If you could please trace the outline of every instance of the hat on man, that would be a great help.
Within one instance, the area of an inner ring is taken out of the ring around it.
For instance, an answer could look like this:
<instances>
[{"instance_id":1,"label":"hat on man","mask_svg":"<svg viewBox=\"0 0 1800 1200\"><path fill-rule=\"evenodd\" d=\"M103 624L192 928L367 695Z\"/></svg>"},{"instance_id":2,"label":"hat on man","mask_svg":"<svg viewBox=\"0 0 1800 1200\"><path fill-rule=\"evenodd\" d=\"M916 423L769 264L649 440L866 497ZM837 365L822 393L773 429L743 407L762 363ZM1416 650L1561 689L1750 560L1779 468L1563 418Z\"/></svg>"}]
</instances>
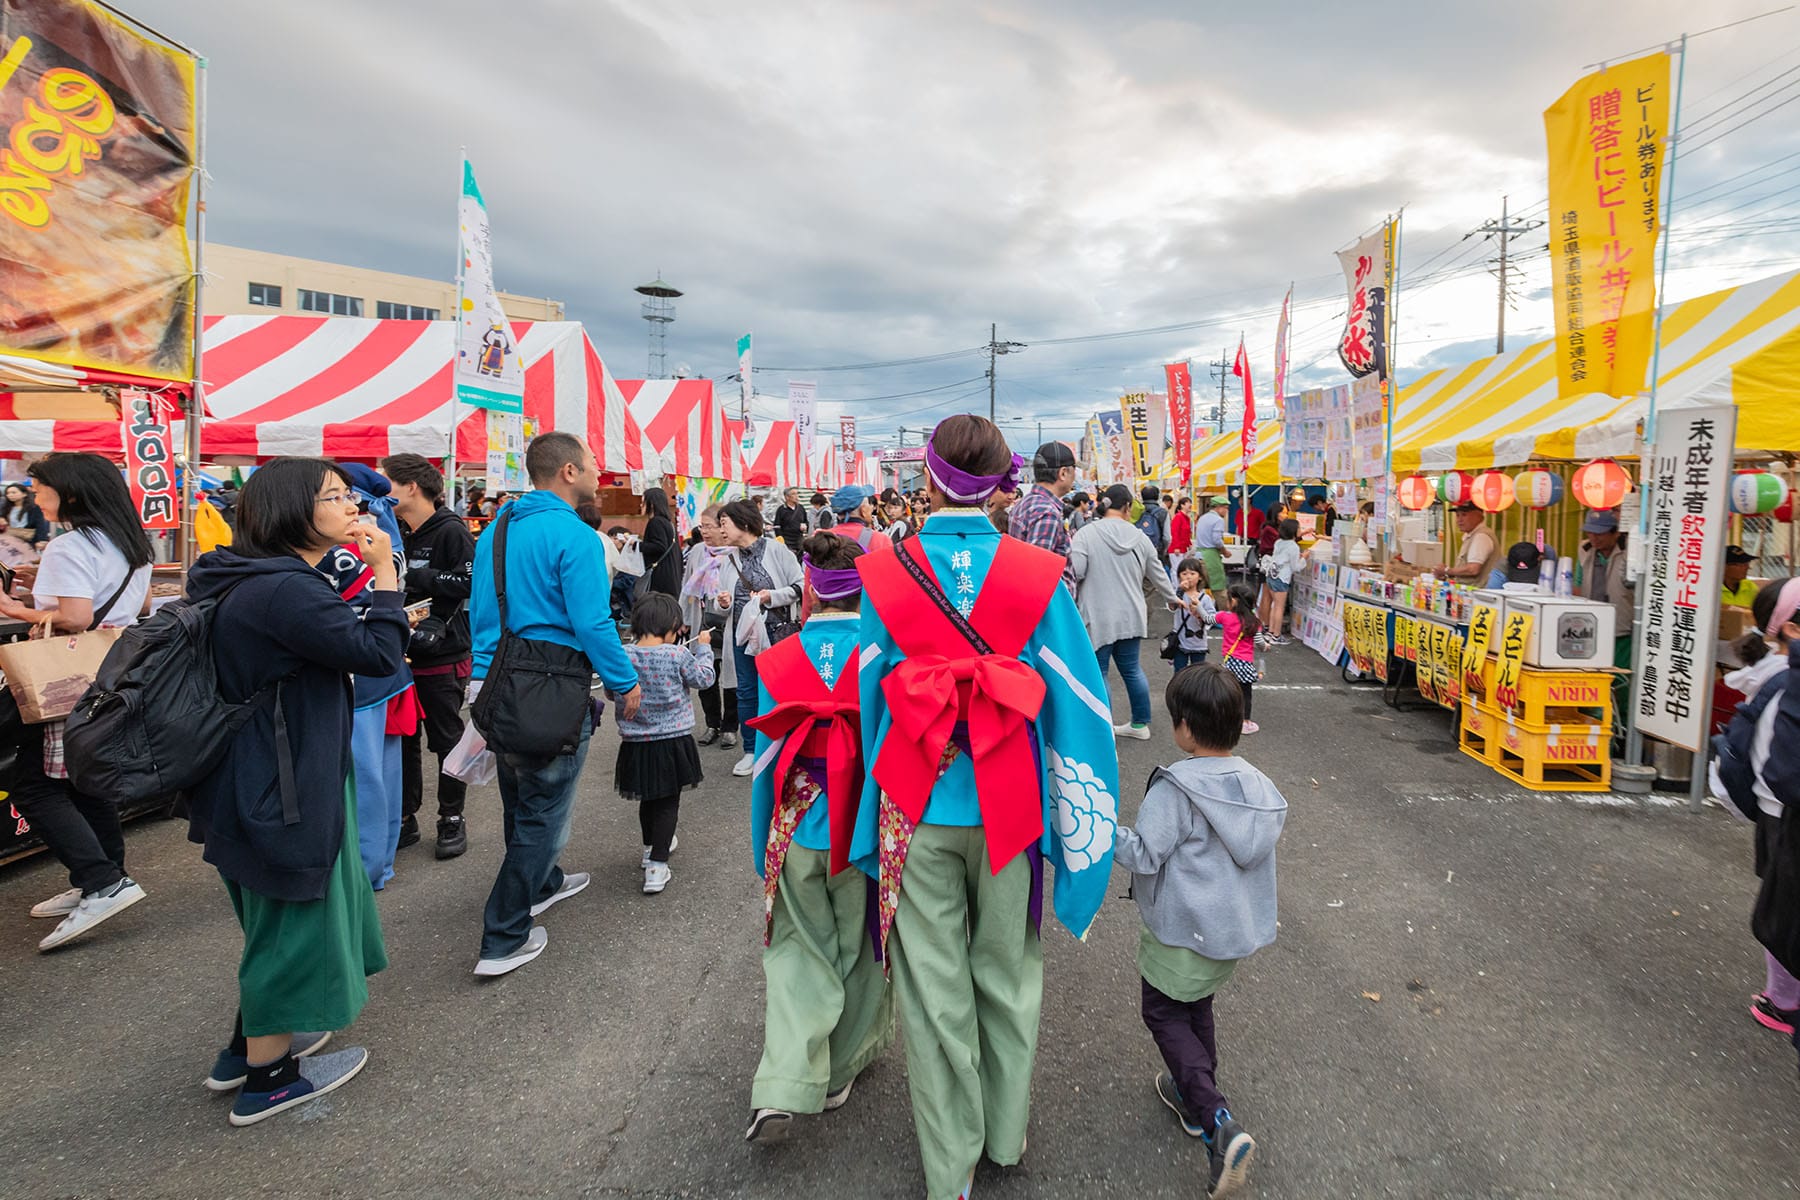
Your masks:
<instances>
[{"instance_id":1,"label":"hat on man","mask_svg":"<svg viewBox=\"0 0 1800 1200\"><path fill-rule=\"evenodd\" d=\"M1229 500L1227 496L1223 495L1216 495L1210 500L1209 507L1229 508Z\"/></svg>"},{"instance_id":2,"label":"hat on man","mask_svg":"<svg viewBox=\"0 0 1800 1200\"><path fill-rule=\"evenodd\" d=\"M1593 510L1582 523L1582 532L1586 534L1609 533L1619 531L1618 511L1614 510Z\"/></svg>"},{"instance_id":3,"label":"hat on man","mask_svg":"<svg viewBox=\"0 0 1800 1200\"><path fill-rule=\"evenodd\" d=\"M1058 472L1065 468L1072 468L1077 465L1074 453L1066 443L1055 440L1041 444L1034 453L1032 463L1034 479L1041 482L1054 481Z\"/></svg>"},{"instance_id":4,"label":"hat on man","mask_svg":"<svg viewBox=\"0 0 1800 1200\"><path fill-rule=\"evenodd\" d=\"M1473 503L1468 501L1464 501L1453 506L1452 511L1456 513L1475 512L1479 512L1483 511L1478 506Z\"/></svg>"},{"instance_id":5,"label":"hat on man","mask_svg":"<svg viewBox=\"0 0 1800 1200\"><path fill-rule=\"evenodd\" d=\"M1539 570L1542 557L1540 550L1534 543L1522 542L1513 545L1507 552L1506 565L1506 581L1510 583L1537 583L1540 577Z\"/></svg>"},{"instance_id":6,"label":"hat on man","mask_svg":"<svg viewBox=\"0 0 1800 1200\"><path fill-rule=\"evenodd\" d=\"M1730 565L1744 565L1758 560L1756 556L1748 553L1742 547L1735 545L1727 545L1725 553L1726 563Z\"/></svg>"},{"instance_id":7,"label":"hat on man","mask_svg":"<svg viewBox=\"0 0 1800 1200\"><path fill-rule=\"evenodd\" d=\"M852 484L837 489L829 500L833 513L846 514L855 512L875 495L874 490L866 485Z\"/></svg>"}]
</instances>

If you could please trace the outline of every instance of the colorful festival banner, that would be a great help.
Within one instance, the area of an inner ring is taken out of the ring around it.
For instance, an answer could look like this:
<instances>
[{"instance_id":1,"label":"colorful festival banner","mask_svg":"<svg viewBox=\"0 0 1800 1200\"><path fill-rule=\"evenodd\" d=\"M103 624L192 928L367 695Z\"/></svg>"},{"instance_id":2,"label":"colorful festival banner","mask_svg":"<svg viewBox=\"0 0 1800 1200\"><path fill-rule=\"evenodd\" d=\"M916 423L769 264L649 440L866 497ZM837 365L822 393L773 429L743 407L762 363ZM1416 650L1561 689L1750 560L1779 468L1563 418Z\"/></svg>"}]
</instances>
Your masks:
<instances>
[{"instance_id":1,"label":"colorful festival banner","mask_svg":"<svg viewBox=\"0 0 1800 1200\"><path fill-rule=\"evenodd\" d=\"M180 382L192 379L194 273L187 232L197 139L196 60L179 50L148 38L98 4L82 0L0 0L0 265L0 352L79 368Z\"/></svg>"},{"instance_id":2,"label":"colorful festival banner","mask_svg":"<svg viewBox=\"0 0 1800 1200\"><path fill-rule=\"evenodd\" d=\"M1349 384L1321 391L1316 411L1308 419L1316 423L1323 451L1322 478L1335 481L1355 478L1355 463L1351 393Z\"/></svg>"},{"instance_id":3,"label":"colorful festival banner","mask_svg":"<svg viewBox=\"0 0 1800 1200\"><path fill-rule=\"evenodd\" d=\"M840 427L839 432L840 450L847 463L856 452L857 446L857 417L850 415L840 416Z\"/></svg>"},{"instance_id":4,"label":"colorful festival banner","mask_svg":"<svg viewBox=\"0 0 1800 1200\"><path fill-rule=\"evenodd\" d=\"M1257 422L1251 370L1244 341L1241 335L1240 344L1233 366L1233 374L1242 381L1243 418L1240 436L1241 458L1240 471L1246 472L1257 448Z\"/></svg>"},{"instance_id":5,"label":"colorful festival banner","mask_svg":"<svg viewBox=\"0 0 1800 1200\"><path fill-rule=\"evenodd\" d=\"M1289 362L1289 340L1292 284L1283 300L1276 338L1274 372L1274 400L1278 420L1285 421L1285 392Z\"/></svg>"},{"instance_id":6,"label":"colorful festival banner","mask_svg":"<svg viewBox=\"0 0 1800 1200\"><path fill-rule=\"evenodd\" d=\"M1371 374L1350 384L1351 437L1352 451L1351 473L1346 479L1377 479L1383 477L1385 470L1386 426L1383 383Z\"/></svg>"},{"instance_id":7,"label":"colorful festival banner","mask_svg":"<svg viewBox=\"0 0 1800 1200\"><path fill-rule=\"evenodd\" d=\"M739 419L748 422L751 415L751 406L753 394L752 333L746 333L737 340L738 369L740 386L740 410Z\"/></svg>"},{"instance_id":8,"label":"colorful festival banner","mask_svg":"<svg viewBox=\"0 0 1800 1200\"><path fill-rule=\"evenodd\" d=\"M1187 486L1191 480L1193 423L1190 363L1184 362L1165 364L1169 421L1172 430L1174 455L1182 486Z\"/></svg>"},{"instance_id":9,"label":"colorful festival banner","mask_svg":"<svg viewBox=\"0 0 1800 1200\"><path fill-rule=\"evenodd\" d=\"M1641 644L1641 668L1634 678L1637 726L1643 733L1697 751L1711 719L1715 644L1728 518L1727 499L1736 430L1736 407L1671 408L1658 414L1655 442L1645 479L1650 507L1648 566L1637 587L1646 593L1642 621L1636 634Z\"/></svg>"},{"instance_id":10,"label":"colorful festival banner","mask_svg":"<svg viewBox=\"0 0 1800 1200\"><path fill-rule=\"evenodd\" d=\"M164 406L170 403L143 391L127 390L120 393L121 432L126 476L134 509L142 527L153 530L172 529L179 527L178 499L173 460L170 418Z\"/></svg>"},{"instance_id":11,"label":"colorful festival banner","mask_svg":"<svg viewBox=\"0 0 1800 1200\"><path fill-rule=\"evenodd\" d=\"M454 366L455 399L462 404L513 414L523 412L524 374L509 322L496 295L493 282L491 235L487 210L470 163L465 158L458 214L461 257L457 356Z\"/></svg>"},{"instance_id":12,"label":"colorful festival banner","mask_svg":"<svg viewBox=\"0 0 1800 1200\"><path fill-rule=\"evenodd\" d=\"M527 490L531 487L525 465L525 448L537 431L537 422L520 414L490 408L486 415L487 451L487 490L490 495L500 490L516 492Z\"/></svg>"},{"instance_id":13,"label":"colorful festival banner","mask_svg":"<svg viewBox=\"0 0 1800 1200\"><path fill-rule=\"evenodd\" d=\"M1654 252L1659 226L1660 177L1669 125L1669 54L1660 52L1611 67L1581 79L1544 113L1549 162L1549 212L1559 396L1593 393L1625 398L1642 391L1651 350L1655 296Z\"/></svg>"},{"instance_id":14,"label":"colorful festival banner","mask_svg":"<svg viewBox=\"0 0 1800 1200\"><path fill-rule=\"evenodd\" d=\"M1131 451L1125 430L1124 415L1122 410L1103 410L1095 415L1101 430L1101 439L1097 465L1102 484L1108 486L1117 483L1131 481Z\"/></svg>"},{"instance_id":15,"label":"colorful festival banner","mask_svg":"<svg viewBox=\"0 0 1800 1200\"><path fill-rule=\"evenodd\" d=\"M1121 397L1120 404L1129 451L1126 473L1116 482L1141 481L1149 476L1154 465L1150 453L1148 408L1149 410L1149 393L1133 393Z\"/></svg>"},{"instance_id":16,"label":"colorful festival banner","mask_svg":"<svg viewBox=\"0 0 1800 1200\"><path fill-rule=\"evenodd\" d=\"M1372 374L1384 380L1387 375L1387 283L1389 275L1388 244L1392 223L1388 223L1338 254L1346 278L1349 304L1344 331L1338 345L1338 357L1351 375L1358 378Z\"/></svg>"},{"instance_id":17,"label":"colorful festival banner","mask_svg":"<svg viewBox=\"0 0 1800 1200\"><path fill-rule=\"evenodd\" d=\"M790 380L788 384L788 417L794 424L794 429L800 444L810 456L815 451L817 382L795 381Z\"/></svg>"},{"instance_id":18,"label":"colorful festival banner","mask_svg":"<svg viewBox=\"0 0 1800 1200\"><path fill-rule=\"evenodd\" d=\"M741 498L747 493L743 484L721 480L684 477L676 477L674 481L676 491L675 508L679 536L685 538L698 526L701 514L714 503L722 503Z\"/></svg>"}]
</instances>

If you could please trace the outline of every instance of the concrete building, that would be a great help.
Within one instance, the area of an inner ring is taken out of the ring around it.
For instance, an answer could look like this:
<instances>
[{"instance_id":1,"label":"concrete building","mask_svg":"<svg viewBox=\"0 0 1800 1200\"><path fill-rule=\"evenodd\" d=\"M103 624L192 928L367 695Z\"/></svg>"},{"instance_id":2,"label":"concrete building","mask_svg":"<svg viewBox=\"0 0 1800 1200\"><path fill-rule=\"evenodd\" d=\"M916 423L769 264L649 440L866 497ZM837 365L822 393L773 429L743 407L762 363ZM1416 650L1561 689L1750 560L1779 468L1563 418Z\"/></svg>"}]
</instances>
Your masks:
<instances>
[{"instance_id":1,"label":"concrete building","mask_svg":"<svg viewBox=\"0 0 1800 1200\"><path fill-rule=\"evenodd\" d=\"M456 283L449 281L420 278L208 242L205 251L206 278L202 303L206 315L267 315L277 313L299 313L391 319L435 320L452 318L456 300ZM564 321L563 302L499 292L499 299L508 318L522 321Z\"/></svg>"}]
</instances>

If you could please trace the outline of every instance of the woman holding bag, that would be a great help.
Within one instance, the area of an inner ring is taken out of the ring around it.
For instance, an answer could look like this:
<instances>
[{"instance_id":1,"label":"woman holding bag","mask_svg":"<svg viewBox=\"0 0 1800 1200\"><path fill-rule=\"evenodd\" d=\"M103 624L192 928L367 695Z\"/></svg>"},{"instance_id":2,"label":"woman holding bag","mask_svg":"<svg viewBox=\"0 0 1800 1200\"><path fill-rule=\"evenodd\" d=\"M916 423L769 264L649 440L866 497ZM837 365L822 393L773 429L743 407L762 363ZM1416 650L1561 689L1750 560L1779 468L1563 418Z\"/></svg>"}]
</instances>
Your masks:
<instances>
[{"instance_id":1,"label":"woman holding bag","mask_svg":"<svg viewBox=\"0 0 1800 1200\"><path fill-rule=\"evenodd\" d=\"M61 521L70 531L47 544L34 579L31 605L0 595L0 613L13 619L48 623L52 633L75 634L103 626L131 626L145 606L150 582L152 550L118 468L96 453L51 453L34 466L38 505L47 520ZM33 907L31 916L63 919L38 945L42 952L78 938L145 897L145 891L125 873L123 837L117 805L108 798L82 795L71 786L62 759L62 720L23 726L14 778L7 784L11 802L69 870L72 888Z\"/></svg>"},{"instance_id":2,"label":"woman holding bag","mask_svg":"<svg viewBox=\"0 0 1800 1200\"><path fill-rule=\"evenodd\" d=\"M726 504L720 511L720 526L723 543L731 548L722 571L719 595L714 600L714 609L730 614L725 636L734 658L739 723L743 726L743 754L731 772L736 777L750 777L754 766L755 737L748 724L757 714L758 680L755 655L739 640L738 633L746 619L746 611L753 606L761 610L771 646L799 629L791 614L801 595L803 579L799 561L781 540L765 537L761 510L745 499ZM778 618L773 610L788 610Z\"/></svg>"}]
</instances>

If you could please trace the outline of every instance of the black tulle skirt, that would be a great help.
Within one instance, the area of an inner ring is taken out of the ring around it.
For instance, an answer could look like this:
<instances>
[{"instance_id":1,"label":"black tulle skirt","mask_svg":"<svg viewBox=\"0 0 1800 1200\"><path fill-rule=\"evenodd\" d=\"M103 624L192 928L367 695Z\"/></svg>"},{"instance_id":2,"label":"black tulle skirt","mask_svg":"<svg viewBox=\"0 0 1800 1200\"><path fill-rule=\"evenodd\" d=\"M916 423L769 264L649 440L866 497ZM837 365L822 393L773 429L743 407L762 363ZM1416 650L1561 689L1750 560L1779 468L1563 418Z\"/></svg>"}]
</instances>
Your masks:
<instances>
[{"instance_id":1,"label":"black tulle skirt","mask_svg":"<svg viewBox=\"0 0 1800 1200\"><path fill-rule=\"evenodd\" d=\"M616 788L622 798L633 802L664 799L697 786L704 778L695 740L690 733L676 737L649 741L621 741L616 770Z\"/></svg>"}]
</instances>

